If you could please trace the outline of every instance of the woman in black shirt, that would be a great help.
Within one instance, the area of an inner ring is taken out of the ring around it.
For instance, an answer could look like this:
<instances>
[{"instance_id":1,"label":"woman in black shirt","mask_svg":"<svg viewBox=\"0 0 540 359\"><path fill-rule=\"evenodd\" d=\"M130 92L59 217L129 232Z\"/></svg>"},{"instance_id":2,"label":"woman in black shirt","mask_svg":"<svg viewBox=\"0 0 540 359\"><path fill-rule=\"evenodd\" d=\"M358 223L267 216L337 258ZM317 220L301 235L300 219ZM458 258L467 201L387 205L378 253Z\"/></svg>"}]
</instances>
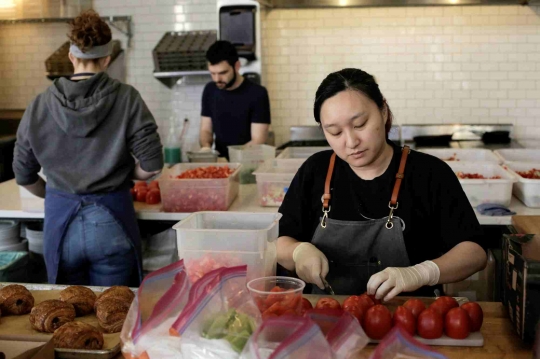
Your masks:
<instances>
[{"instance_id":1,"label":"woman in black shirt","mask_svg":"<svg viewBox=\"0 0 540 359\"><path fill-rule=\"evenodd\" d=\"M324 287L323 278L329 283L337 294L358 294L366 291L380 299L389 300L401 292L414 292L421 295L433 294L433 286L462 280L485 267L487 255L481 245L482 231L474 212L456 176L444 162L432 156L396 146L387 139L392 121L392 114L373 77L362 70L345 69L329 75L318 88L314 108L315 119L319 123L332 150L318 153L309 158L297 173L279 210L282 215L278 245L278 262L288 270L295 270L299 277L315 285L313 292L319 294Z\"/></svg>"}]
</instances>

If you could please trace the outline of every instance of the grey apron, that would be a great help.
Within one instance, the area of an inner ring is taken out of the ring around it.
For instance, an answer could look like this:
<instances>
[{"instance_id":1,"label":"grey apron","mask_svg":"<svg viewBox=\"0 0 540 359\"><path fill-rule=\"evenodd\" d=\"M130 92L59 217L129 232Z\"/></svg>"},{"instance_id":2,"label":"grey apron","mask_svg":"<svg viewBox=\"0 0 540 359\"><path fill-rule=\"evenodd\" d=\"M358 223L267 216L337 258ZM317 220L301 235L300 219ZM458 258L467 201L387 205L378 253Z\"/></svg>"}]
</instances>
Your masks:
<instances>
[{"instance_id":1,"label":"grey apron","mask_svg":"<svg viewBox=\"0 0 540 359\"><path fill-rule=\"evenodd\" d=\"M326 279L337 295L357 295L366 292L367 283L372 275L388 267L408 267L410 263L403 237L403 229L401 218L393 216L394 210L398 208L398 196L408 154L411 150L405 145L391 199L389 203L390 216L379 219L369 219L365 221L344 221L332 219L327 216L331 210L330 201L330 184L336 155L332 154L325 185L325 193L323 197L323 217L313 236L311 243L324 253L329 261L329 272ZM325 294L318 287L313 286L313 294Z\"/></svg>"}]
</instances>

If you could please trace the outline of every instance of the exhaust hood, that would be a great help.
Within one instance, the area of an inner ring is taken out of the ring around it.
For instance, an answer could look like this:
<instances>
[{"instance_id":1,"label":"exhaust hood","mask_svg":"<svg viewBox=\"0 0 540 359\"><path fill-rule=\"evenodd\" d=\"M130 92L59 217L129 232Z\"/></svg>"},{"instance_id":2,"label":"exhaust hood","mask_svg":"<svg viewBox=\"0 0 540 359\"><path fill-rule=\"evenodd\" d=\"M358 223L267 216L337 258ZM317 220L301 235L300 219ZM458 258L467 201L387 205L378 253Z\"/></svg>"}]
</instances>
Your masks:
<instances>
[{"instance_id":1,"label":"exhaust hood","mask_svg":"<svg viewBox=\"0 0 540 359\"><path fill-rule=\"evenodd\" d=\"M522 0L258 0L261 4L275 9L282 8L333 8L356 7L387 7L420 6L449 6L456 5L458 6L467 5L528 5L529 2L534 3L534 1Z\"/></svg>"}]
</instances>

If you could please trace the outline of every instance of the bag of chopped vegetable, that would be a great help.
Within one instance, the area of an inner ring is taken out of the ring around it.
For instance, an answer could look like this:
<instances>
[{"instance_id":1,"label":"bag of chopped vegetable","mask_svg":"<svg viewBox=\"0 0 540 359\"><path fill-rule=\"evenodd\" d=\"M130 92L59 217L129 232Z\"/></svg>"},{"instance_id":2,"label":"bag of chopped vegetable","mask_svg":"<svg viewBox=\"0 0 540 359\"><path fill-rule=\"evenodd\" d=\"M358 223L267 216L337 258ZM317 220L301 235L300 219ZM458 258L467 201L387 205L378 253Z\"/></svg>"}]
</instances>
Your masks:
<instances>
[{"instance_id":1,"label":"bag of chopped vegetable","mask_svg":"<svg viewBox=\"0 0 540 359\"><path fill-rule=\"evenodd\" d=\"M325 358L333 358L333 353L331 348L317 324L307 317L286 316L267 318L255 332L248 342L243 351L240 359L302 359Z\"/></svg>"},{"instance_id":2,"label":"bag of chopped vegetable","mask_svg":"<svg viewBox=\"0 0 540 359\"><path fill-rule=\"evenodd\" d=\"M170 331L171 335L180 337L181 348L184 358L197 359L237 359L248 340L261 321L259 311L245 285L247 270L247 265L229 268L223 267L208 273L194 284L190 292L188 303L184 310L173 324Z\"/></svg>"},{"instance_id":3,"label":"bag of chopped vegetable","mask_svg":"<svg viewBox=\"0 0 540 359\"><path fill-rule=\"evenodd\" d=\"M190 289L190 283L187 277L183 261L181 260L152 273L145 277L140 286L126 318L120 337L122 344L122 352L125 358L132 359L142 358L149 359L156 359L181 358L180 339L169 336L169 329L187 303Z\"/></svg>"}]
</instances>

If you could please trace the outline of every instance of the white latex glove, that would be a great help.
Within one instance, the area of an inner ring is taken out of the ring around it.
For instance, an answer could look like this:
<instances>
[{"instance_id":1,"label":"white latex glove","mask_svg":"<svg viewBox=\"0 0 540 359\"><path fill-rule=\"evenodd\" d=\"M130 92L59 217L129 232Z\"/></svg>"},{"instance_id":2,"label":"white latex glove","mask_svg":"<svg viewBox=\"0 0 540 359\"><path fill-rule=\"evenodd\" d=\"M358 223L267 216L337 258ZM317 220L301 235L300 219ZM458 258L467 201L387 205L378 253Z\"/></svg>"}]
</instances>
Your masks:
<instances>
[{"instance_id":1,"label":"white latex glove","mask_svg":"<svg viewBox=\"0 0 540 359\"><path fill-rule=\"evenodd\" d=\"M210 152L213 150L209 147L203 147L198 151L202 153L206 152Z\"/></svg>"},{"instance_id":2,"label":"white latex glove","mask_svg":"<svg viewBox=\"0 0 540 359\"><path fill-rule=\"evenodd\" d=\"M296 272L300 278L309 283L313 283L323 290L325 288L321 278L325 278L329 270L328 261L325 255L313 245L310 243L304 242L296 247L293 253L293 260L295 263Z\"/></svg>"},{"instance_id":3,"label":"white latex glove","mask_svg":"<svg viewBox=\"0 0 540 359\"><path fill-rule=\"evenodd\" d=\"M389 301L401 292L409 292L414 291L423 286L430 285L436 285L440 277L440 271L438 265L431 261L426 261L414 266L408 267L389 267L378 273L372 275L367 285L367 293L371 295L375 294L377 299L384 298L384 301Z\"/></svg>"}]
</instances>

